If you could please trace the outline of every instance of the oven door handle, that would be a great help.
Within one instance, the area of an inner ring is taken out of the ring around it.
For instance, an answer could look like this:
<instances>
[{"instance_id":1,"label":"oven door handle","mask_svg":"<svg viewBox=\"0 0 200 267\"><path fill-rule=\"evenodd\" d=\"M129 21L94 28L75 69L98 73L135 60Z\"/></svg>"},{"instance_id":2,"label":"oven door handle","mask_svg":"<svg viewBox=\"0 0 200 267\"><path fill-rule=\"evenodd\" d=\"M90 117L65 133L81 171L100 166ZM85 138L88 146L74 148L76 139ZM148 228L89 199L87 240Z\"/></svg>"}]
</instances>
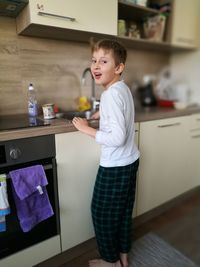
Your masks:
<instances>
[{"instance_id":1,"label":"oven door handle","mask_svg":"<svg viewBox=\"0 0 200 267\"><path fill-rule=\"evenodd\" d=\"M44 169L44 170L48 170L53 169L53 165L51 164L45 164L47 165L42 165ZM10 179L10 178L9 174L6 174L6 178L9 179Z\"/></svg>"},{"instance_id":2,"label":"oven door handle","mask_svg":"<svg viewBox=\"0 0 200 267\"><path fill-rule=\"evenodd\" d=\"M48 170L53 168L53 165L52 164L48 164L46 165L42 165L44 169L44 170Z\"/></svg>"}]
</instances>

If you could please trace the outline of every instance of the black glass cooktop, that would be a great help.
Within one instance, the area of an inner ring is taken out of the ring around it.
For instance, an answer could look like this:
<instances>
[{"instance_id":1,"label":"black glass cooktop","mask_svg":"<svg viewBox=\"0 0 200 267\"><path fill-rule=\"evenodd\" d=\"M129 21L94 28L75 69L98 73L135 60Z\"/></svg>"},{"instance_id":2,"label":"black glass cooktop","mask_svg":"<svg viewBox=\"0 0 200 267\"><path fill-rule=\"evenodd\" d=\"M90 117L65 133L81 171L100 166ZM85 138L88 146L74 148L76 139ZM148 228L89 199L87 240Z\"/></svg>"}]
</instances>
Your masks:
<instances>
[{"instance_id":1,"label":"black glass cooktop","mask_svg":"<svg viewBox=\"0 0 200 267\"><path fill-rule=\"evenodd\" d=\"M46 120L44 120L34 117L30 117L26 114L20 114L18 115L8 115L0 116L0 131L7 130L17 129L33 127L46 126L51 124Z\"/></svg>"}]
</instances>

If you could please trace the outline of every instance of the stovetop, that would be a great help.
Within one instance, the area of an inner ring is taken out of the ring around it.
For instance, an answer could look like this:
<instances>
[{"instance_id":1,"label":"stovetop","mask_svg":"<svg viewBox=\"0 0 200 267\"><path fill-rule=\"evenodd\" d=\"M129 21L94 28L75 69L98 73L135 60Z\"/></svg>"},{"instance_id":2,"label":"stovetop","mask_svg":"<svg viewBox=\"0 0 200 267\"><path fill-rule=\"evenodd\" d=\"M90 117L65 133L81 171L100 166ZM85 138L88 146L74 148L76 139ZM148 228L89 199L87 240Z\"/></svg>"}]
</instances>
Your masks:
<instances>
[{"instance_id":1,"label":"stovetop","mask_svg":"<svg viewBox=\"0 0 200 267\"><path fill-rule=\"evenodd\" d=\"M7 130L19 129L24 128L35 127L51 125L50 124L46 119L46 121L38 118L36 117L30 117L26 114L19 114L17 115L6 115L0 116L0 131Z\"/></svg>"}]
</instances>

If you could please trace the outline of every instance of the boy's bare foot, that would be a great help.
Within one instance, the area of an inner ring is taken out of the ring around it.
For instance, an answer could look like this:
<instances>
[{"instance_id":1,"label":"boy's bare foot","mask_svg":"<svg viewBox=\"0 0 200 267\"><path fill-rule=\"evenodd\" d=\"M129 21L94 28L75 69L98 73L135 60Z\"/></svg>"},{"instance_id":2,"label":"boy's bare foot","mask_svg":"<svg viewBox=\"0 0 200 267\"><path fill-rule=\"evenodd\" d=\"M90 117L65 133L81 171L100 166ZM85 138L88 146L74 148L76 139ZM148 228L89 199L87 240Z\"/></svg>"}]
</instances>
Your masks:
<instances>
[{"instance_id":1,"label":"boy's bare foot","mask_svg":"<svg viewBox=\"0 0 200 267\"><path fill-rule=\"evenodd\" d=\"M120 253L120 261L122 265L122 267L128 267L129 266L128 261L128 254L126 253Z\"/></svg>"},{"instance_id":2,"label":"boy's bare foot","mask_svg":"<svg viewBox=\"0 0 200 267\"><path fill-rule=\"evenodd\" d=\"M122 267L121 263L120 262L120 261L115 262L117 263L110 263L105 261L101 259L97 259L89 261L89 267Z\"/></svg>"}]
</instances>

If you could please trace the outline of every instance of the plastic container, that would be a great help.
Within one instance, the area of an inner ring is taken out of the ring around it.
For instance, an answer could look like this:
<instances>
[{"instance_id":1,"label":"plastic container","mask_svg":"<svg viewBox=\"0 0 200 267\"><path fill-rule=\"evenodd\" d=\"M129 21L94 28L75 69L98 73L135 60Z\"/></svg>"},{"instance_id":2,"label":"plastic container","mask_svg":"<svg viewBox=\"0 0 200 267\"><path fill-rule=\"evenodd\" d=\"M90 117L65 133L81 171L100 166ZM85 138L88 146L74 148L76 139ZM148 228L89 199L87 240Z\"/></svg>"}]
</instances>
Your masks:
<instances>
[{"instance_id":1,"label":"plastic container","mask_svg":"<svg viewBox=\"0 0 200 267\"><path fill-rule=\"evenodd\" d=\"M187 108L188 104L184 102L180 102L176 101L178 102L174 102L174 105L175 109L180 110Z\"/></svg>"},{"instance_id":2,"label":"plastic container","mask_svg":"<svg viewBox=\"0 0 200 267\"><path fill-rule=\"evenodd\" d=\"M171 107L174 107L174 101L170 100L160 99L158 99L158 105L161 107L169 107L167 108Z\"/></svg>"},{"instance_id":3,"label":"plastic container","mask_svg":"<svg viewBox=\"0 0 200 267\"><path fill-rule=\"evenodd\" d=\"M126 34L126 21L122 19L118 20L118 35L121 36L125 36Z\"/></svg>"},{"instance_id":4,"label":"plastic container","mask_svg":"<svg viewBox=\"0 0 200 267\"><path fill-rule=\"evenodd\" d=\"M32 83L30 83L28 89L28 112L29 116L34 117L36 117L38 114L38 106L36 92L35 88L34 88Z\"/></svg>"}]
</instances>

